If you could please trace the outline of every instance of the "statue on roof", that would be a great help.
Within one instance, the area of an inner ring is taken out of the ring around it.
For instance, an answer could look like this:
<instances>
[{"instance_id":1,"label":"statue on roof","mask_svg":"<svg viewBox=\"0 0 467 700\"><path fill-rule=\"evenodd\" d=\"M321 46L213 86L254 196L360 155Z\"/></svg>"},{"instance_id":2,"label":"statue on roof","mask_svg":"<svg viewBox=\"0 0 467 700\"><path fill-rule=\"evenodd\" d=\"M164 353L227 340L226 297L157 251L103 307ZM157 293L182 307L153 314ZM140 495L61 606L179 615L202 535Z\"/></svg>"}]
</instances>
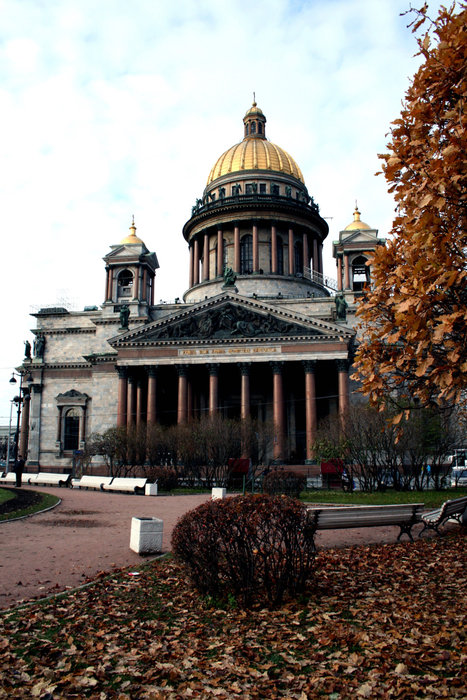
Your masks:
<instances>
[{"instance_id":1,"label":"statue on roof","mask_svg":"<svg viewBox=\"0 0 467 700\"><path fill-rule=\"evenodd\" d=\"M236 276L232 268L227 266L224 270L224 276L223 274L224 282L223 286L224 288L229 287L233 287L235 286Z\"/></svg>"},{"instance_id":2,"label":"statue on roof","mask_svg":"<svg viewBox=\"0 0 467 700\"><path fill-rule=\"evenodd\" d=\"M348 305L342 292L335 297L336 313L336 318L339 320L346 321L346 314Z\"/></svg>"},{"instance_id":3,"label":"statue on roof","mask_svg":"<svg viewBox=\"0 0 467 700\"><path fill-rule=\"evenodd\" d=\"M128 327L130 312L129 306L125 304L121 307L120 312L120 320L121 328L124 329L128 329Z\"/></svg>"}]
</instances>

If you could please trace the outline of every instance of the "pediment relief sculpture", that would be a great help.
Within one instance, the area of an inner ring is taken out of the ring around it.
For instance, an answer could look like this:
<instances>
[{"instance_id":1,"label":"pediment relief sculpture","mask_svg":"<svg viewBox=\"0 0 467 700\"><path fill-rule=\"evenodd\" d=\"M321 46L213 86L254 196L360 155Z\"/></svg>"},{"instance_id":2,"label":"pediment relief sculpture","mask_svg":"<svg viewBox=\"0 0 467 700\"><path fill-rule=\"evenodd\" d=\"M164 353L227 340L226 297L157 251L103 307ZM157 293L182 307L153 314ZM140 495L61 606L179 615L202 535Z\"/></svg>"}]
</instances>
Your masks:
<instances>
[{"instance_id":1,"label":"pediment relief sculpture","mask_svg":"<svg viewBox=\"0 0 467 700\"><path fill-rule=\"evenodd\" d=\"M161 328L157 329L145 336L145 340L184 339L216 339L246 337L257 337L297 335L305 336L316 335L317 331L308 328L295 323L279 319L271 314L262 315L240 307L230 305L217 309L210 310L195 316L189 317L178 323L173 323Z\"/></svg>"}]
</instances>

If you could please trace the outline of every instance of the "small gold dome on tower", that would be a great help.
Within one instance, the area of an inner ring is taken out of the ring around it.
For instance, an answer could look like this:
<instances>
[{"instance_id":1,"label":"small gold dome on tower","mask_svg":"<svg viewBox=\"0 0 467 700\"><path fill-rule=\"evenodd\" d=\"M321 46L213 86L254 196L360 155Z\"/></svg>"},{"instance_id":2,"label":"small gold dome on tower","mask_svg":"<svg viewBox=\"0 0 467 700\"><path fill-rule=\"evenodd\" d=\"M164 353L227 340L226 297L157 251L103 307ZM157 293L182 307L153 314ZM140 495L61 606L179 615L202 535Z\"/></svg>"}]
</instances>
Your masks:
<instances>
[{"instance_id":1,"label":"small gold dome on tower","mask_svg":"<svg viewBox=\"0 0 467 700\"><path fill-rule=\"evenodd\" d=\"M357 202L355 208L353 216L354 218L350 224L346 226L344 230L348 231L351 230L371 230L371 226L364 222L360 218L361 213L358 209Z\"/></svg>"},{"instance_id":2,"label":"small gold dome on tower","mask_svg":"<svg viewBox=\"0 0 467 700\"><path fill-rule=\"evenodd\" d=\"M143 241L138 237L136 235L136 227L134 221L134 215L132 218L132 223L129 229L131 233L124 238L121 242L121 244L130 244L145 245Z\"/></svg>"}]
</instances>

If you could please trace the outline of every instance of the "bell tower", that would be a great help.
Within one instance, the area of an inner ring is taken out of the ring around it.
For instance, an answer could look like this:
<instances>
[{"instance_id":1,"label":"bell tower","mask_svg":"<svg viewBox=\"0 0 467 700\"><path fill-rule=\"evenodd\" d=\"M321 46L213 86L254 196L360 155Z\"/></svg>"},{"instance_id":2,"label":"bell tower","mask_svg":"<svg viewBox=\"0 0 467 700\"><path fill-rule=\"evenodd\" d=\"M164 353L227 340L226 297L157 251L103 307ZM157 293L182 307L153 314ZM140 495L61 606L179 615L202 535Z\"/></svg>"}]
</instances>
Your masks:
<instances>
[{"instance_id":1,"label":"bell tower","mask_svg":"<svg viewBox=\"0 0 467 700\"><path fill-rule=\"evenodd\" d=\"M385 238L378 238L378 230L361 220L361 213L356 202L352 222L339 232L339 239L333 242L333 256L336 260L337 272L338 291L350 295L359 294L370 282L371 270L367 262L377 247L385 244Z\"/></svg>"},{"instance_id":2,"label":"bell tower","mask_svg":"<svg viewBox=\"0 0 467 700\"><path fill-rule=\"evenodd\" d=\"M159 266L156 254L149 251L144 243L136 234L136 228L133 217L129 233L119 244L111 246L111 251L103 258L106 264L106 275L104 308L112 308L112 311L119 312L124 305L128 306L130 313L130 317L147 318L149 314L149 309L154 303L154 283L156 270Z\"/></svg>"}]
</instances>

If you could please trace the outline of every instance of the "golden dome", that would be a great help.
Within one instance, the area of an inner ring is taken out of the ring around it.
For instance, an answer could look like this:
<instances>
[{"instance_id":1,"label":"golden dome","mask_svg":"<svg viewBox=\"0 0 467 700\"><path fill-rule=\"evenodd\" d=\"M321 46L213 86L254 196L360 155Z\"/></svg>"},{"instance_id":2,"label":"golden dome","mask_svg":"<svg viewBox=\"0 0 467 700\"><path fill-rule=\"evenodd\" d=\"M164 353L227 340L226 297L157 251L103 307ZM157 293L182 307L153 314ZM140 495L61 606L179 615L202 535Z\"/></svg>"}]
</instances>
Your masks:
<instances>
[{"instance_id":1,"label":"golden dome","mask_svg":"<svg viewBox=\"0 0 467 700\"><path fill-rule=\"evenodd\" d=\"M351 230L371 230L371 226L364 222L360 220L361 213L358 209L358 207L356 204L353 216L355 216L353 220L350 224L346 226L344 230L348 231Z\"/></svg>"},{"instance_id":2,"label":"golden dome","mask_svg":"<svg viewBox=\"0 0 467 700\"><path fill-rule=\"evenodd\" d=\"M136 235L136 228L134 222L134 217L132 218L132 225L128 229L132 232L124 238L119 244L130 244L145 245L143 241L138 237Z\"/></svg>"},{"instance_id":3,"label":"golden dome","mask_svg":"<svg viewBox=\"0 0 467 700\"><path fill-rule=\"evenodd\" d=\"M265 127L266 119L261 109L254 103L244 116L245 132L244 140L230 148L221 155L211 170L207 182L207 186L219 177L233 173L254 170L263 170L277 172L292 176L304 183L304 179L301 170L293 158L283 149L267 140L265 134Z\"/></svg>"}]
</instances>

